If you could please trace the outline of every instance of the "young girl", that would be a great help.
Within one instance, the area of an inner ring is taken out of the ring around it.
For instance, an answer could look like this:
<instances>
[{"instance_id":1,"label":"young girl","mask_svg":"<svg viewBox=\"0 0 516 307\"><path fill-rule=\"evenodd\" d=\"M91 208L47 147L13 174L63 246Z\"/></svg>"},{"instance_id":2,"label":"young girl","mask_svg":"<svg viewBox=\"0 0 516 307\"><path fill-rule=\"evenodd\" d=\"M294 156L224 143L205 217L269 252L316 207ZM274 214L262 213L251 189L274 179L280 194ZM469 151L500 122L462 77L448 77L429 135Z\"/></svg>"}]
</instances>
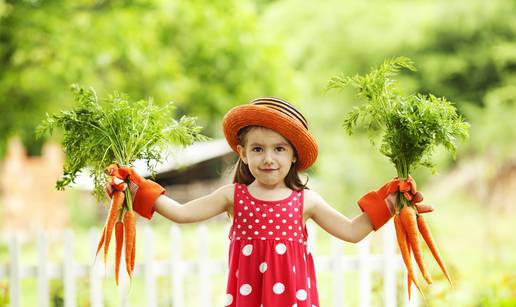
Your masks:
<instances>
[{"instance_id":1,"label":"young girl","mask_svg":"<svg viewBox=\"0 0 516 307\"><path fill-rule=\"evenodd\" d=\"M165 190L155 182L141 178L133 169L121 167L112 171L113 178L129 180L137 187L133 207L136 212L149 219L156 212L176 223L187 223L200 222L225 212L232 217L233 223L229 233L230 246L229 255L229 273L227 285L225 306L247 307L252 306L319 306L316 279L312 254L307 249L307 239L306 220L311 219L333 236L348 242L359 242L373 230L377 230L390 219L394 211L399 182L396 178L377 190L366 194L357 201L363 213L351 220L334 209L320 196L299 179L298 172L309 168L316 160L318 151L316 141L308 130L307 120L292 105L280 99L268 97L257 99L248 104L233 108L225 116L223 122L224 134L230 146L239 155L233 184L226 185L208 195L191 201L183 205L164 195ZM413 187L410 192L420 201L423 197L415 191L415 184L408 178Z\"/></svg>"}]
</instances>

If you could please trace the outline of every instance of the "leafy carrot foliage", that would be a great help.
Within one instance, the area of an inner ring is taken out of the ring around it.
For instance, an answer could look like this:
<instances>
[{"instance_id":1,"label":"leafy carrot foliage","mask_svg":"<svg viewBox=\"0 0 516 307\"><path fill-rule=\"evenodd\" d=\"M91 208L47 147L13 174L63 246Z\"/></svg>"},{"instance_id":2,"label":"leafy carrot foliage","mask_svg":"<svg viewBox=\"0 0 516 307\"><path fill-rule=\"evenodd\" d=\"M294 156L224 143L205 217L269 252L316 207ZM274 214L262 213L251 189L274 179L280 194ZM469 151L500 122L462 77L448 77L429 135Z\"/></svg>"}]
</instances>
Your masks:
<instances>
[{"instance_id":1,"label":"leafy carrot foliage","mask_svg":"<svg viewBox=\"0 0 516 307\"><path fill-rule=\"evenodd\" d=\"M78 85L72 85L72 90L77 105L74 109L47 116L37 129L37 134L41 136L46 133L52 134L55 128L59 128L63 130L62 148L66 154L62 179L57 181L56 188L61 190L73 183L80 171L88 169L94 179L95 187L95 193L100 199L104 194L103 190L107 179L105 172L106 167L111 164L130 165L136 160L141 159L145 160L150 170L154 171L156 164L164 159L165 148L169 145L184 146L206 138L200 134L201 128L195 124L195 118L184 116L178 120L174 120L174 105L170 103L159 105L153 102L151 98L145 100L131 101L126 95L116 92L105 99L99 99L93 89L85 89Z\"/></svg>"},{"instance_id":2,"label":"leafy carrot foliage","mask_svg":"<svg viewBox=\"0 0 516 307\"><path fill-rule=\"evenodd\" d=\"M419 166L434 168L430 158L436 146L443 145L455 158L458 139L467 139L469 125L458 113L453 104L444 98L438 98L431 94L412 94L404 96L395 88L396 82L393 78L403 68L413 71L417 70L411 59L404 57L398 57L393 59L389 59L364 76L358 75L352 77L340 76L332 78L328 84L328 88L341 88L349 86L355 88L359 97L365 98L366 103L356 107L345 116L344 125L349 134L353 133L357 127L365 127L371 136L381 134L381 143L379 147L381 153L388 157L397 169L398 177L405 178L415 169Z\"/></svg>"}]
</instances>

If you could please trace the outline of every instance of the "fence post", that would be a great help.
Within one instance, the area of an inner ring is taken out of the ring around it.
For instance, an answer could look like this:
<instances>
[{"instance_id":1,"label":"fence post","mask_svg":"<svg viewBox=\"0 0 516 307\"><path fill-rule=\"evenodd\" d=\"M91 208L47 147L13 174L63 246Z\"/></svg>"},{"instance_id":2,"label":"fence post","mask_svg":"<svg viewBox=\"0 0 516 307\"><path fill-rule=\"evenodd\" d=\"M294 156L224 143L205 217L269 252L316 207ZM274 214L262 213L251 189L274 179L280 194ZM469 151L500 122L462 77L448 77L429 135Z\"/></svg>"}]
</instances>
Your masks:
<instances>
[{"instance_id":1,"label":"fence post","mask_svg":"<svg viewBox=\"0 0 516 307\"><path fill-rule=\"evenodd\" d=\"M76 303L76 294L75 279L74 248L73 244L74 240L73 232L69 229L67 229L64 234L64 255L63 274L64 286L64 307L75 307Z\"/></svg>"},{"instance_id":2,"label":"fence post","mask_svg":"<svg viewBox=\"0 0 516 307\"><path fill-rule=\"evenodd\" d=\"M367 307L371 306L371 266L369 249L370 247L370 239L371 238L367 237L358 243L359 256L358 260L359 268L359 305L362 307Z\"/></svg>"},{"instance_id":3,"label":"fence post","mask_svg":"<svg viewBox=\"0 0 516 307\"><path fill-rule=\"evenodd\" d=\"M201 302L200 306L207 307L211 306L211 298L210 277L210 273L208 249L208 245L207 234L208 236L207 226L203 224L198 226L199 257L199 270L200 276L201 298Z\"/></svg>"},{"instance_id":4,"label":"fence post","mask_svg":"<svg viewBox=\"0 0 516 307\"><path fill-rule=\"evenodd\" d=\"M157 307L156 288L155 274L154 261L154 249L153 234L152 230L150 226L146 225L144 234L145 234L144 244L145 256L145 264L144 271L145 287L147 295L147 300L146 304L150 307Z\"/></svg>"},{"instance_id":5,"label":"fence post","mask_svg":"<svg viewBox=\"0 0 516 307\"><path fill-rule=\"evenodd\" d=\"M12 307L17 307L21 306L20 285L20 250L18 234L13 232L11 235L9 247L10 251L10 256L9 279L9 288L10 302Z\"/></svg>"},{"instance_id":6,"label":"fence post","mask_svg":"<svg viewBox=\"0 0 516 307\"><path fill-rule=\"evenodd\" d=\"M102 279L100 277L100 266L98 257L102 257L102 252L99 253L100 256L96 256L96 252L98 243L99 236L97 231L93 227L90 231L90 250L92 251L91 255L94 260L91 264L89 268L90 297L90 302L92 307L103 307ZM102 263L102 260L99 261Z\"/></svg>"},{"instance_id":7,"label":"fence post","mask_svg":"<svg viewBox=\"0 0 516 307\"><path fill-rule=\"evenodd\" d=\"M397 259L398 261L398 257L395 252L395 248L397 244L395 240L395 235L392 221L383 226L382 233L383 243L384 265L384 307L395 307L397 302L396 301L396 274L398 266Z\"/></svg>"},{"instance_id":8,"label":"fence post","mask_svg":"<svg viewBox=\"0 0 516 307\"><path fill-rule=\"evenodd\" d=\"M338 307L342 307L347 305L344 300L344 283L342 259L342 244L339 240L332 236L331 239L331 249L332 253L331 258L331 269L333 273L333 306Z\"/></svg>"},{"instance_id":9,"label":"fence post","mask_svg":"<svg viewBox=\"0 0 516 307\"><path fill-rule=\"evenodd\" d=\"M171 240L171 261L172 299L172 306L177 307L184 307L183 284L183 264L181 259L182 255L182 251L181 230L177 225L173 225L170 230Z\"/></svg>"},{"instance_id":10,"label":"fence post","mask_svg":"<svg viewBox=\"0 0 516 307\"><path fill-rule=\"evenodd\" d=\"M39 230L38 233L38 244L37 242L38 250L38 266L37 273L38 275L37 279L38 289L38 305L41 307L48 307L49 303L49 295L48 278L47 255L47 239L45 231Z\"/></svg>"}]
</instances>

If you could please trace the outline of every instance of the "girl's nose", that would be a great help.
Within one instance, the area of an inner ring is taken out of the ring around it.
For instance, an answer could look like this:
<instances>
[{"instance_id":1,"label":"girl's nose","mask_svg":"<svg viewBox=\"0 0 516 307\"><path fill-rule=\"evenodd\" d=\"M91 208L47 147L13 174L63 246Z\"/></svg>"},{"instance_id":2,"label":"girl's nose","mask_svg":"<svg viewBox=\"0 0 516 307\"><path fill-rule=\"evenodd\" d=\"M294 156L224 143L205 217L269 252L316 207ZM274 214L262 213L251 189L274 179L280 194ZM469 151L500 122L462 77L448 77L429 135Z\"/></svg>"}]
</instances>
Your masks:
<instances>
[{"instance_id":1,"label":"girl's nose","mask_svg":"<svg viewBox=\"0 0 516 307\"><path fill-rule=\"evenodd\" d=\"M266 152L264 158L264 162L267 163L271 163L273 162L272 153L268 152Z\"/></svg>"}]
</instances>

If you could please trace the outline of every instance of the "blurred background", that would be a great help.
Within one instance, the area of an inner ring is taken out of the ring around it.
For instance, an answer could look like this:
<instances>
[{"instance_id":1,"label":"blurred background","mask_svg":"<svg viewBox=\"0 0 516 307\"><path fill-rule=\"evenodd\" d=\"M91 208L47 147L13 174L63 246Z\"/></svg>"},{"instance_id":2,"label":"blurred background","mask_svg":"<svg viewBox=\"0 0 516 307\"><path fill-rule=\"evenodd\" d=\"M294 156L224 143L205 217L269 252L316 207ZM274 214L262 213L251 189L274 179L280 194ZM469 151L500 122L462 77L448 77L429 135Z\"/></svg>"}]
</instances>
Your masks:
<instances>
[{"instance_id":1,"label":"blurred background","mask_svg":"<svg viewBox=\"0 0 516 307\"><path fill-rule=\"evenodd\" d=\"M128 0L124 1L0 0L0 222L2 234L0 244L0 266L10 262L9 234L15 232L21 235L23 262L37 263L35 234L42 229L57 235L66 229L73 229L77 246L89 246L88 231L103 224L107 206L97 203L84 187L61 192L54 191L54 182L61 175L63 158L59 148L59 136L35 140L34 130L47 114L74 107L70 84L75 83L94 88L102 98L116 91L125 92L133 99L152 97L159 103L175 102L178 117L184 114L196 116L206 135L215 140L222 139L221 120L227 109L261 96L280 96L297 106L308 120L310 129L319 141L319 160L308 172L310 186L341 212L350 217L359 213L355 199L396 175L394 167L370 144L366 134L347 135L342 126L345 114L360 102L351 91L325 91L327 83L332 76L363 74L387 58L409 56L416 64L418 72L401 72L398 87L406 93L431 93L451 100L471 125L469 142L461 143L455 160L442 149L436 151L434 157L438 173L419 168L413 175L425 197L425 202L436 209L427 219L454 280L454 288L448 285L436 266L430 266L436 284L425 289L427 306L516 306L516 240L514 235L516 196L516 4L513 0L326 1L260 0L192 1ZM196 151L214 152L179 168L170 167L157 178L174 198L185 201L207 193L230 180L224 174L236 157L215 141ZM169 221L157 216L150 224L156 233L156 246L165 245L155 256L167 258ZM227 241L225 229L230 221L222 216L207 222L218 243ZM36 282L29 279L21 283L27 306L36 300ZM8 273L0 281L0 306L9 304ZM62 305L62 285L57 282L50 285L53 305ZM321 231L319 243L323 252L330 236ZM80 306L89 306L86 293L78 292ZM212 252L225 260L226 252L219 244ZM57 243L49 256L59 258L62 244ZM91 262L90 254L77 252L79 261ZM382 287L373 287L374 295L381 295ZM425 249L426 260L433 265L430 253ZM167 296L159 301L164 306L170 303ZM134 286L132 297L137 300L138 287ZM189 257L190 249L183 247L184 257ZM106 305L115 304L106 293ZM193 230L185 226L186 235Z\"/></svg>"}]
</instances>

